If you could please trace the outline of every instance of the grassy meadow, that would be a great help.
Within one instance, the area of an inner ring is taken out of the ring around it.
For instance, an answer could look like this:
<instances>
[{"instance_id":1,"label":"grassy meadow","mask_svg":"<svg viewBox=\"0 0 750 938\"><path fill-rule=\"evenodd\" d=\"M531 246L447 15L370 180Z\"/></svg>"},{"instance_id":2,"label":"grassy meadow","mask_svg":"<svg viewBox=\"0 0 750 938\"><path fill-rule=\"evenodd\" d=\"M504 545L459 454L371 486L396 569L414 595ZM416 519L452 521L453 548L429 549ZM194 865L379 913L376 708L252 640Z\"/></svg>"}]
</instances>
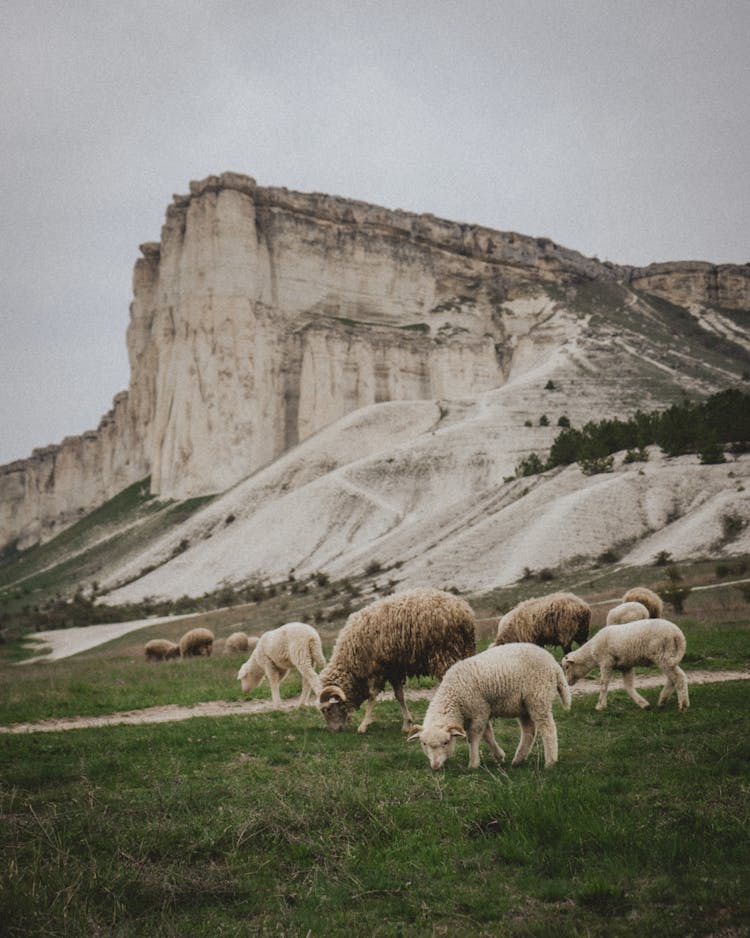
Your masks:
<instances>
[{"instance_id":1,"label":"grassy meadow","mask_svg":"<svg viewBox=\"0 0 750 938\"><path fill-rule=\"evenodd\" d=\"M468 771L465 743L441 772L433 773L417 744L406 744L396 703L380 703L368 734L328 734L316 710L191 719L183 722L24 734L0 733L0 934L4 936L272 936L593 935L740 936L750 934L750 681L690 686L691 709L680 715L673 697L664 711L641 711L620 691L611 691L608 710L594 711L595 696L576 696L571 713L556 705L561 761L545 772L539 742L523 767L497 766L483 746L480 770ZM5 646L0 657L0 724L241 697L235 675L242 658L222 656L152 665L143 660L143 644L151 637L179 637L186 622L152 625L67 660L17 665L20 646ZM677 620L689 638L685 670L750 668L750 606L729 572L707 563L683 572L692 589ZM478 614L487 618L479 634L486 646L495 613L526 595L572 587L594 604L633 585L604 567L575 582L528 582L471 601ZM210 624L220 638L241 625L255 632L304 615L312 596L294 594L264 603L217 611L188 624ZM496 735L510 758L519 738L515 720L496 720ZM320 624L327 655L341 623ZM285 698L298 694L300 681L292 676L281 688ZM663 573L628 572L655 587ZM607 606L595 604L595 626L603 624ZM418 720L428 703L410 704ZM643 691L654 704L659 689ZM265 683L253 696L269 696Z\"/></svg>"}]
</instances>

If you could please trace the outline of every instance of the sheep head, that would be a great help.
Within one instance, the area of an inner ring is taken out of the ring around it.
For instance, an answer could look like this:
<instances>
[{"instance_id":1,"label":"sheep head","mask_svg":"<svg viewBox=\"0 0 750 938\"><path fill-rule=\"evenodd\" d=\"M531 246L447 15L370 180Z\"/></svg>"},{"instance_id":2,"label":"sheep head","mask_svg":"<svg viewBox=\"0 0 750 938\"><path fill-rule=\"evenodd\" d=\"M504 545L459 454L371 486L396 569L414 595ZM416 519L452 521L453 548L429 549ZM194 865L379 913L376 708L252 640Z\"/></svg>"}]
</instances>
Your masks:
<instances>
[{"instance_id":1,"label":"sheep head","mask_svg":"<svg viewBox=\"0 0 750 938\"><path fill-rule=\"evenodd\" d=\"M580 679L584 677L592 669L593 665L588 665L582 661L578 660L576 651L564 655L561 661L561 666L568 684L572 686Z\"/></svg>"},{"instance_id":2,"label":"sheep head","mask_svg":"<svg viewBox=\"0 0 750 938\"><path fill-rule=\"evenodd\" d=\"M327 728L333 731L339 731L343 729L348 720L350 708L345 692L338 685L328 685L321 690L319 698L319 708L326 721Z\"/></svg>"},{"instance_id":3,"label":"sheep head","mask_svg":"<svg viewBox=\"0 0 750 938\"><path fill-rule=\"evenodd\" d=\"M454 754L456 737L466 738L466 731L461 727L454 724L447 725L439 724L433 724L427 727L415 725L408 736L407 741L419 740L423 751L429 760L432 769L437 770L441 768L449 757Z\"/></svg>"},{"instance_id":4,"label":"sheep head","mask_svg":"<svg viewBox=\"0 0 750 938\"><path fill-rule=\"evenodd\" d=\"M250 693L261 683L265 676L264 670L258 666L252 656L242 666L238 671L237 678L240 682L242 692L246 694Z\"/></svg>"}]
</instances>

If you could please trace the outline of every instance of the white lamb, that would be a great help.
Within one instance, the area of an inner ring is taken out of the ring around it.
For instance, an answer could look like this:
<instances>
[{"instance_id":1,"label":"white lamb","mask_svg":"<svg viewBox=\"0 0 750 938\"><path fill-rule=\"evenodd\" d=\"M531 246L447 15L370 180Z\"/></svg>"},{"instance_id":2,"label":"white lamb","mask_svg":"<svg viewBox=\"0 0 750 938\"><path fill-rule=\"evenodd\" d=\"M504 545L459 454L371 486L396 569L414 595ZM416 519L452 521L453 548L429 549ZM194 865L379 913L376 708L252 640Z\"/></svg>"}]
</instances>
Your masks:
<instances>
[{"instance_id":1,"label":"white lamb","mask_svg":"<svg viewBox=\"0 0 750 938\"><path fill-rule=\"evenodd\" d=\"M313 704L320 691L320 682L314 667L324 668L326 662L323 654L320 636L312 626L298 622L292 622L266 632L261 635L250 657L240 669L237 676L243 692L249 694L267 677L271 690L272 702L278 708L282 707L279 685L291 668L296 668L302 679L302 690L297 705Z\"/></svg>"},{"instance_id":2,"label":"white lamb","mask_svg":"<svg viewBox=\"0 0 750 938\"><path fill-rule=\"evenodd\" d=\"M580 648L564 656L561 663L569 684L574 684L598 665L600 672L600 690L596 710L606 709L608 685L614 670L621 671L626 692L634 702L644 709L649 708L649 702L636 691L634 685L634 666L655 664L666 679L657 704L662 707L676 687L679 711L687 710L689 706L687 679L679 664L685 654L686 640L678 626L664 619L648 619L628 623L605 626Z\"/></svg>"},{"instance_id":3,"label":"white lamb","mask_svg":"<svg viewBox=\"0 0 750 938\"><path fill-rule=\"evenodd\" d=\"M558 755L557 731L552 712L552 701L558 696L566 710L571 708L571 693L560 666L549 652L538 646L526 643L510 643L492 647L481 653L459 661L449 668L428 707L423 726L414 726L408 740L419 740L433 770L441 768L454 750L456 737L467 738L470 746L469 768L479 767L479 739L485 739L497 761L503 761L506 755L496 742L490 720L495 717L517 717L521 728L521 738L512 762L515 766L527 758L538 730L543 742L546 768L555 765Z\"/></svg>"},{"instance_id":4,"label":"white lamb","mask_svg":"<svg viewBox=\"0 0 750 938\"><path fill-rule=\"evenodd\" d=\"M606 621L606 625L622 624L627 622L643 620L649 618L649 612L645 605L639 602L629 601L618 605L612 608L607 615Z\"/></svg>"}]
</instances>

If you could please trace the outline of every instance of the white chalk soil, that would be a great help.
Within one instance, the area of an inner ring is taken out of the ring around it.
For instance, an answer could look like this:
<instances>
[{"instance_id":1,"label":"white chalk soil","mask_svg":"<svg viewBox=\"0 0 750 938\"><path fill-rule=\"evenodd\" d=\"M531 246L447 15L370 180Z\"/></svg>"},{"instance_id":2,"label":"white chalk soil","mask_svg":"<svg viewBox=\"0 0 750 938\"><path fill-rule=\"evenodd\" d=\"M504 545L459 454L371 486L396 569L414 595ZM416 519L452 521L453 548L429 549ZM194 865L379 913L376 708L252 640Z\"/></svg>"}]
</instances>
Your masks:
<instances>
[{"instance_id":1,"label":"white chalk soil","mask_svg":"<svg viewBox=\"0 0 750 938\"><path fill-rule=\"evenodd\" d=\"M20 665L63 659L106 643L138 629L180 619L188 619L190 615L182 615L157 617L120 623L113 623L39 632L29 635L26 641L39 643L45 650L40 654L20 662Z\"/></svg>"}]
</instances>

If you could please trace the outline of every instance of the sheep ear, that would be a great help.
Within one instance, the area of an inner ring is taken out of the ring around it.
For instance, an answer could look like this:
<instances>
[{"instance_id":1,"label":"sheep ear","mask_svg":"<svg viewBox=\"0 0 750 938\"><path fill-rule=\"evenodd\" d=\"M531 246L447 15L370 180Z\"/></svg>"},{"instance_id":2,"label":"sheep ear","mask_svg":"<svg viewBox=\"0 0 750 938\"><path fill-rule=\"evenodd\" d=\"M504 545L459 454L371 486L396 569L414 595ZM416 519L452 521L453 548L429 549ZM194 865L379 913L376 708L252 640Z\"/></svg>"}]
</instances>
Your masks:
<instances>
[{"instance_id":1,"label":"sheep ear","mask_svg":"<svg viewBox=\"0 0 750 938\"><path fill-rule=\"evenodd\" d=\"M346 696L344 692L340 687L333 685L328 685L322 689L319 698L320 706L327 703L344 702L346 701Z\"/></svg>"},{"instance_id":2,"label":"sheep ear","mask_svg":"<svg viewBox=\"0 0 750 938\"><path fill-rule=\"evenodd\" d=\"M464 738L468 737L463 728L457 725L451 725L447 727L447 731L453 736L458 736Z\"/></svg>"},{"instance_id":3,"label":"sheep ear","mask_svg":"<svg viewBox=\"0 0 750 938\"><path fill-rule=\"evenodd\" d=\"M417 740L421 737L421 733L423 729L423 726L414 724L412 727L407 738L407 742L409 742Z\"/></svg>"}]
</instances>

